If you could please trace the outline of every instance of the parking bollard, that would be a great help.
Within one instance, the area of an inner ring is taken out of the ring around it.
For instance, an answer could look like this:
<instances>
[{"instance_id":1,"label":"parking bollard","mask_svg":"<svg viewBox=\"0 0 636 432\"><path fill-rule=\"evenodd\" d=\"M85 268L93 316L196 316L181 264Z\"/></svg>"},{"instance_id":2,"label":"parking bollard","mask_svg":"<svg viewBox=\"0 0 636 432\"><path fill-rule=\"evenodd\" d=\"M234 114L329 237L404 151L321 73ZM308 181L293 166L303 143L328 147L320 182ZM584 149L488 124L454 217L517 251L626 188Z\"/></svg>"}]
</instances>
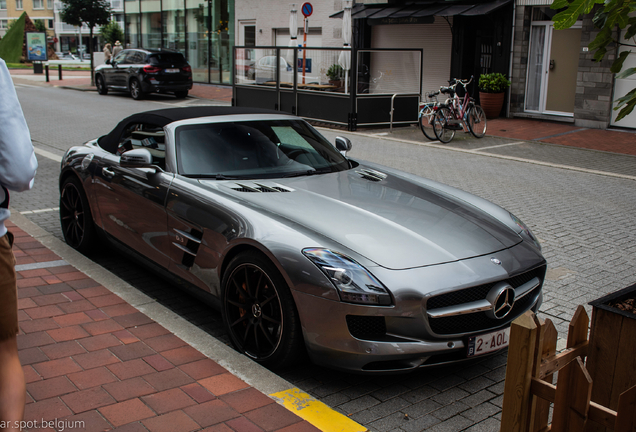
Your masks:
<instances>
[{"instance_id":1,"label":"parking bollard","mask_svg":"<svg viewBox=\"0 0 636 432\"><path fill-rule=\"evenodd\" d=\"M58 71L59 79L61 82L62 78L62 65L60 64L58 64Z\"/></svg>"},{"instance_id":2,"label":"parking bollard","mask_svg":"<svg viewBox=\"0 0 636 432\"><path fill-rule=\"evenodd\" d=\"M49 65L47 65L49 64L45 65L45 70L46 82L47 82L51 81L49 79Z\"/></svg>"}]
</instances>

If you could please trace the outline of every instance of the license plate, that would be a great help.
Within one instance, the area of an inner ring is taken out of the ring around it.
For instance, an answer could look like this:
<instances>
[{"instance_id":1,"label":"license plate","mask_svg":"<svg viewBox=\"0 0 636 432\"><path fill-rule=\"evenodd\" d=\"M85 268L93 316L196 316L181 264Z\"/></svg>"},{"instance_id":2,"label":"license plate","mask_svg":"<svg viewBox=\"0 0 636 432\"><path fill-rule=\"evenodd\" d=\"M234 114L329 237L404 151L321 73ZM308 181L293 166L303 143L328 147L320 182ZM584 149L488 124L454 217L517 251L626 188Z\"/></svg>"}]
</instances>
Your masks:
<instances>
[{"instance_id":1,"label":"license plate","mask_svg":"<svg viewBox=\"0 0 636 432\"><path fill-rule=\"evenodd\" d=\"M469 357L481 355L496 351L508 346L509 342L510 328L506 328L501 330L471 337L468 340L468 349L467 356Z\"/></svg>"},{"instance_id":2,"label":"license plate","mask_svg":"<svg viewBox=\"0 0 636 432\"><path fill-rule=\"evenodd\" d=\"M178 68L168 68L164 70L166 71L164 72L169 73L177 73L181 70Z\"/></svg>"}]
</instances>

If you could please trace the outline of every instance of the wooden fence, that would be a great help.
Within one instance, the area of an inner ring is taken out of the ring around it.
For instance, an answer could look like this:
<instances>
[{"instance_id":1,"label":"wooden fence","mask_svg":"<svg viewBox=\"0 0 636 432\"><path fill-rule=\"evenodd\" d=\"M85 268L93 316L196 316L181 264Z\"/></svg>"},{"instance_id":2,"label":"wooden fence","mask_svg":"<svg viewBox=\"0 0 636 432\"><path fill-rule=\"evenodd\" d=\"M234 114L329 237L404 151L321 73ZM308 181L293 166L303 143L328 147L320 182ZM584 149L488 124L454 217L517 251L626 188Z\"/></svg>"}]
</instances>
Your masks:
<instances>
[{"instance_id":1,"label":"wooden fence","mask_svg":"<svg viewBox=\"0 0 636 432\"><path fill-rule=\"evenodd\" d=\"M570 322L566 350L556 355L557 332L552 322L548 319L541 321L530 311L519 317L512 323L505 383L501 425L500 432L584 432L587 422L594 422L615 432L636 432L636 385L620 395L617 412L591 401L592 379L586 369L583 360L587 356L589 318L584 308L579 306ZM553 404L552 423L549 425L549 416L550 404ZM553 386L553 374L559 370L557 384Z\"/></svg>"}]
</instances>

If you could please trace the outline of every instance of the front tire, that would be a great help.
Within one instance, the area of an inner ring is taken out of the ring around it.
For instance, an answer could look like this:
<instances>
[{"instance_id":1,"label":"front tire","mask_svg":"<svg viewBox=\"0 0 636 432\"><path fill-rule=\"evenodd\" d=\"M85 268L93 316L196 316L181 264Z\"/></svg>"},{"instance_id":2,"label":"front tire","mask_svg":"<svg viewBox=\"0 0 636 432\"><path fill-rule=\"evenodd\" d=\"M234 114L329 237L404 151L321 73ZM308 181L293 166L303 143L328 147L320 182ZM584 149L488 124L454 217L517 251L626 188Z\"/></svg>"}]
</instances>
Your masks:
<instances>
[{"instance_id":1,"label":"front tire","mask_svg":"<svg viewBox=\"0 0 636 432\"><path fill-rule=\"evenodd\" d=\"M108 94L108 90L107 86L106 86L103 78L101 75L97 75L95 79L96 83L96 87L99 94L102 95L106 95Z\"/></svg>"},{"instance_id":2,"label":"front tire","mask_svg":"<svg viewBox=\"0 0 636 432\"><path fill-rule=\"evenodd\" d=\"M445 107L440 107L436 112L433 121L433 127L435 135L440 142L444 143L448 143L453 139L455 134L455 130L448 127L449 126L448 121L453 118L452 112L449 108Z\"/></svg>"},{"instance_id":3,"label":"front tire","mask_svg":"<svg viewBox=\"0 0 636 432\"><path fill-rule=\"evenodd\" d=\"M246 252L238 255L231 261L223 277L222 287L223 291L222 296L223 319L226 330L235 348L257 362L267 367L279 369L288 366L297 360L303 348L302 333L297 311L290 290L281 274L267 258L256 252Z\"/></svg>"},{"instance_id":4,"label":"front tire","mask_svg":"<svg viewBox=\"0 0 636 432\"><path fill-rule=\"evenodd\" d=\"M63 183L61 190L60 201L60 218L63 235L67 244L80 252L85 254L91 251L97 242L97 237L93 220L89 205L81 183L77 177L68 177Z\"/></svg>"},{"instance_id":5,"label":"front tire","mask_svg":"<svg viewBox=\"0 0 636 432\"><path fill-rule=\"evenodd\" d=\"M129 83L131 97L136 100L140 100L143 99L144 94L141 88L141 84L140 83L137 79L133 78L130 82L130 85Z\"/></svg>"},{"instance_id":6,"label":"front tire","mask_svg":"<svg viewBox=\"0 0 636 432\"><path fill-rule=\"evenodd\" d=\"M481 138L485 136L486 132L487 125L487 121L485 113L482 108L478 105L473 105L470 109L467 115L469 129L472 134L477 138Z\"/></svg>"},{"instance_id":7,"label":"front tire","mask_svg":"<svg viewBox=\"0 0 636 432\"><path fill-rule=\"evenodd\" d=\"M422 131L425 136L430 140L437 140L433 127L433 121L435 112L433 109L432 105L427 105L422 108L419 120L419 124Z\"/></svg>"}]
</instances>

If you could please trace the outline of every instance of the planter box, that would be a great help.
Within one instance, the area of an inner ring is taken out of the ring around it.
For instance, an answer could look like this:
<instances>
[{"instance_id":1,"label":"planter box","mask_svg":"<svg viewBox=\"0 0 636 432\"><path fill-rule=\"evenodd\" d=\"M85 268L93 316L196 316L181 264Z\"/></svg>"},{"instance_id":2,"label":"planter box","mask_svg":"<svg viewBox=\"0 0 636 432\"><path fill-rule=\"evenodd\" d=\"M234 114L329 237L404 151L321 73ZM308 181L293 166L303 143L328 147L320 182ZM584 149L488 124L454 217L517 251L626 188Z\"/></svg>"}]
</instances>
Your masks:
<instances>
[{"instance_id":1,"label":"planter box","mask_svg":"<svg viewBox=\"0 0 636 432\"><path fill-rule=\"evenodd\" d=\"M594 383L591 400L617 411L619 395L636 384L636 315L608 305L636 297L636 284L608 295L589 303L593 307L591 329L586 367ZM592 432L605 431L606 429L595 424L588 424L585 432Z\"/></svg>"},{"instance_id":2,"label":"planter box","mask_svg":"<svg viewBox=\"0 0 636 432\"><path fill-rule=\"evenodd\" d=\"M499 115L503 106L504 98L505 93L489 93L479 92L480 100L480 105L484 111L486 115L487 119L493 119L499 117Z\"/></svg>"}]
</instances>

